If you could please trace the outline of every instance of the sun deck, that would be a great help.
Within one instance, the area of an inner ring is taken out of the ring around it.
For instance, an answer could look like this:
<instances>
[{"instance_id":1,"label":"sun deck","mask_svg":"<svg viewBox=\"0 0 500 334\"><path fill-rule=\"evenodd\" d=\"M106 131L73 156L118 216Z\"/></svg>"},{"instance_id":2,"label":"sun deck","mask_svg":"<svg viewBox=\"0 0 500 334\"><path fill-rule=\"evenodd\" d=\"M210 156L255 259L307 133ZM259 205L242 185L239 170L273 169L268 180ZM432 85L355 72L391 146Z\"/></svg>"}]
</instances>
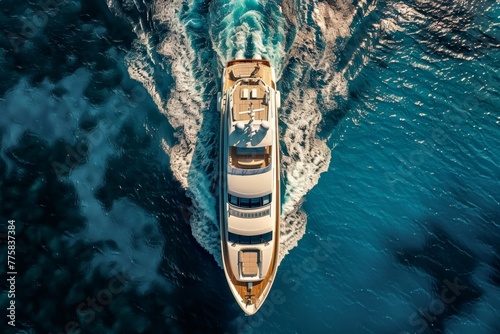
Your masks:
<instances>
[{"instance_id":1,"label":"sun deck","mask_svg":"<svg viewBox=\"0 0 500 334\"><path fill-rule=\"evenodd\" d=\"M266 94L267 94L265 88L257 81L248 81L237 86L233 95L233 100L232 121L247 121L250 119L250 115L249 111L253 109L255 113L254 119L259 120L268 120L268 108Z\"/></svg>"},{"instance_id":2,"label":"sun deck","mask_svg":"<svg viewBox=\"0 0 500 334\"><path fill-rule=\"evenodd\" d=\"M224 91L236 85L233 95L232 107L232 121L246 121L250 120L250 110L254 110L254 119L259 120L268 120L268 107L269 95L261 81L266 85L274 88L274 84L272 80L272 73L269 62L261 60L248 60L244 61L229 62L226 72Z\"/></svg>"},{"instance_id":3,"label":"sun deck","mask_svg":"<svg viewBox=\"0 0 500 334\"><path fill-rule=\"evenodd\" d=\"M237 60L229 62L226 71L226 75L225 77L223 91L225 91L229 88L235 85L238 80L245 78L260 78L268 85L275 90L275 86L272 80L272 71L269 62L265 60Z\"/></svg>"}]
</instances>

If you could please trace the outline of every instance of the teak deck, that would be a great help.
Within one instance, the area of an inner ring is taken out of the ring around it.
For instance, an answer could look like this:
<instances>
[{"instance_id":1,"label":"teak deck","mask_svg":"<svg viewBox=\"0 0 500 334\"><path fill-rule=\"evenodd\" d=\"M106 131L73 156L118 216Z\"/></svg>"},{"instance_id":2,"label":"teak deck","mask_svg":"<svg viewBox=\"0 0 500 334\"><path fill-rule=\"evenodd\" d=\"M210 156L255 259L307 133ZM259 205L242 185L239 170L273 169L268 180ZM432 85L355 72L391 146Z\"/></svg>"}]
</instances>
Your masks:
<instances>
[{"instance_id":1,"label":"teak deck","mask_svg":"<svg viewBox=\"0 0 500 334\"><path fill-rule=\"evenodd\" d=\"M236 87L235 91L233 95L233 109L232 116L234 121L247 121L250 119L250 115L246 113L240 114L240 112L246 111L250 110L250 102L252 105L253 110L258 110L263 109L265 110L257 111L255 113L255 119L263 120L267 120L268 106L264 102L264 98L265 92L263 88L256 83L247 83L244 87L240 86ZM250 95L250 91L248 98L242 98L242 91L245 89L249 90L254 89L257 91L257 97L253 98Z\"/></svg>"},{"instance_id":2,"label":"teak deck","mask_svg":"<svg viewBox=\"0 0 500 334\"><path fill-rule=\"evenodd\" d=\"M270 66L268 61L262 60L238 60L229 62L226 70L225 85L222 90L225 91L230 87L234 86L237 80L244 78L251 78L250 75L256 69L256 64L260 64L260 68L258 72L256 72L252 78L260 78L267 84L271 87L275 89L272 79L272 74ZM238 75L238 77L234 75Z\"/></svg>"}]
</instances>

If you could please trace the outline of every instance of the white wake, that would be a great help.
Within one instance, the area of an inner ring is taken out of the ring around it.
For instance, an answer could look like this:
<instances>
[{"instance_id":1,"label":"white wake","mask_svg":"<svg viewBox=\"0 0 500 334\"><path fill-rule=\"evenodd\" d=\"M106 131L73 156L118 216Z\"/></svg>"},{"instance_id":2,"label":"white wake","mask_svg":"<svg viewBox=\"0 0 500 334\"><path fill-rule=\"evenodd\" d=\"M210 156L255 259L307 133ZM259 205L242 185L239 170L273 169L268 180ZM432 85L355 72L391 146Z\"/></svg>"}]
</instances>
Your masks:
<instances>
[{"instance_id":1,"label":"white wake","mask_svg":"<svg viewBox=\"0 0 500 334\"><path fill-rule=\"evenodd\" d=\"M337 39L349 37L349 28L360 6L367 12L369 6L362 1L355 9L349 2L338 2L335 10L325 2L311 1L300 2L297 6L295 1L283 1L283 12L266 13L270 1L249 1L263 12L249 10L235 20L235 14L244 10L245 2L212 1L209 16L202 18L195 16L197 1L190 1L184 15L193 14L194 19L179 18L184 1L155 1L150 8L151 20L156 23L152 31L146 30L146 23L128 18L116 2L109 0L108 5L115 13L129 19L138 37L127 57L128 70L132 78L142 83L175 130L176 143L172 146L163 141L164 151L169 155L172 172L192 200L190 223L193 235L200 244L213 255L217 263L221 264L218 224L216 213L216 195L211 187L217 180L217 159L214 155L218 148L217 127L206 124L218 124L218 115L213 109L216 89L206 89L214 80L218 81L222 65L229 59L245 56L249 38L253 44L253 56L270 59L280 75L282 70L292 62L298 63L292 83L286 83L291 89L282 105L280 119L285 125L282 138L287 151L282 160L282 168L285 178L285 197L281 227L281 259L293 248L305 233L306 215L300 208L303 198L318 182L320 175L328 169L331 153L324 139L318 138L317 132L324 113L335 109L334 97L347 95L346 69L336 72L334 65L337 59L335 52ZM204 26L208 26L212 50L216 52L218 59L206 65L200 60L202 53L210 50L194 50L192 37L198 38ZM170 70L175 83L165 99L158 86L158 72ZM327 84L318 90L310 87L315 78L310 75L312 70L319 71ZM285 34L293 26L297 29L290 48L285 50ZM154 45L154 34L161 31L160 44ZM276 29L275 35L264 30L272 28ZM308 25L310 18L314 20L314 26ZM264 22L272 16L273 23Z\"/></svg>"}]
</instances>

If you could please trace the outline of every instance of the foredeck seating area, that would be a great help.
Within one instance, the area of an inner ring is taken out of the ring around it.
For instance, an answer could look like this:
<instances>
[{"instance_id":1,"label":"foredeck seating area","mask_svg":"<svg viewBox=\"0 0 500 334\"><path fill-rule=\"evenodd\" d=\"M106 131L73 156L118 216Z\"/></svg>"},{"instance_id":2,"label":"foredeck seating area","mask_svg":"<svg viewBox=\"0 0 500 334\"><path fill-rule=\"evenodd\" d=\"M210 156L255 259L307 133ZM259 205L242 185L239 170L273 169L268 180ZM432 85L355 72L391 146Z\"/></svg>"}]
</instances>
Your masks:
<instances>
[{"instance_id":1,"label":"foredeck seating area","mask_svg":"<svg viewBox=\"0 0 500 334\"><path fill-rule=\"evenodd\" d=\"M269 62L260 60L254 60L252 61L246 61L229 64L227 69L225 81L225 85L223 88L224 91L234 85L239 79L254 78L261 78L266 84L270 86L274 89L276 85L272 81L272 72L269 66Z\"/></svg>"},{"instance_id":2,"label":"foredeck seating area","mask_svg":"<svg viewBox=\"0 0 500 334\"><path fill-rule=\"evenodd\" d=\"M259 75L260 69L260 64L256 63L243 63L233 68L230 72L231 79L236 80L241 79L239 78L257 77L261 75Z\"/></svg>"},{"instance_id":3,"label":"foredeck seating area","mask_svg":"<svg viewBox=\"0 0 500 334\"><path fill-rule=\"evenodd\" d=\"M255 112L254 118L257 120L268 120L268 109L266 95L266 91L264 87L256 83L246 83L238 86L233 95L234 100L233 103L233 121L246 121L250 119L249 113L239 113L242 112L248 111L252 108L254 110L261 110Z\"/></svg>"},{"instance_id":4,"label":"foredeck seating area","mask_svg":"<svg viewBox=\"0 0 500 334\"><path fill-rule=\"evenodd\" d=\"M258 265L260 261L259 250L244 250L239 252L239 260L240 268L242 276L252 277L258 275L259 271Z\"/></svg>"},{"instance_id":5,"label":"foredeck seating area","mask_svg":"<svg viewBox=\"0 0 500 334\"><path fill-rule=\"evenodd\" d=\"M263 168L268 166L271 162L271 148L269 145L268 147L248 148L230 147L230 165L237 168L250 169Z\"/></svg>"}]
</instances>

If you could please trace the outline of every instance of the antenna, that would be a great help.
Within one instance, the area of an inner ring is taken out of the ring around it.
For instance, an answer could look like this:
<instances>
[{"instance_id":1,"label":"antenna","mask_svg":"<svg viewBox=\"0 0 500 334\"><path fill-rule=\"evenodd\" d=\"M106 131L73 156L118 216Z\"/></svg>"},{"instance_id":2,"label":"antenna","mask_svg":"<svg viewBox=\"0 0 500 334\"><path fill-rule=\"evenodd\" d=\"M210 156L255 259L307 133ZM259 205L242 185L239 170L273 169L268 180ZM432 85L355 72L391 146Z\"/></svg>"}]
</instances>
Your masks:
<instances>
[{"instance_id":1,"label":"antenna","mask_svg":"<svg viewBox=\"0 0 500 334\"><path fill-rule=\"evenodd\" d=\"M244 111L240 111L239 114L248 114L250 115L250 119L249 124L253 122L255 114L255 112L261 111L265 110L265 108L253 109L253 104L251 101L249 105L249 110Z\"/></svg>"},{"instance_id":2,"label":"antenna","mask_svg":"<svg viewBox=\"0 0 500 334\"><path fill-rule=\"evenodd\" d=\"M255 115L255 113L261 111L265 110L265 108L253 109L253 104L250 100L249 109L249 110L244 111L240 111L239 114L249 114L249 116L250 118L248 123L246 124L250 127L250 131L249 136L251 137L255 134L256 130L252 130L251 124L253 123Z\"/></svg>"}]
</instances>

